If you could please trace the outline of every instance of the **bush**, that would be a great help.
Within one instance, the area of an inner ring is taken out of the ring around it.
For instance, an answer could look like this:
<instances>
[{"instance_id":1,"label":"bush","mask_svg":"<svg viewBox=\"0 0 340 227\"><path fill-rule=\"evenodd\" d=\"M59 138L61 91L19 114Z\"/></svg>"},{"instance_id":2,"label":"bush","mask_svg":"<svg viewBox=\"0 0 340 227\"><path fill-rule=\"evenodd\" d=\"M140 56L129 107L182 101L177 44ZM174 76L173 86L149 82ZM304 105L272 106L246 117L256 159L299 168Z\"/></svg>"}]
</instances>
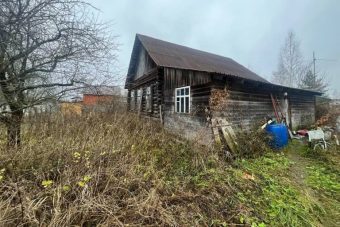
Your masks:
<instances>
[{"instance_id":1,"label":"bush","mask_svg":"<svg viewBox=\"0 0 340 227\"><path fill-rule=\"evenodd\" d=\"M271 150L269 146L268 145L271 138L268 133L265 132L265 130L260 130L256 128L254 126L252 130L239 132L237 135L237 152L236 156L239 157L252 157L252 158L264 155L266 153L271 152Z\"/></svg>"}]
</instances>

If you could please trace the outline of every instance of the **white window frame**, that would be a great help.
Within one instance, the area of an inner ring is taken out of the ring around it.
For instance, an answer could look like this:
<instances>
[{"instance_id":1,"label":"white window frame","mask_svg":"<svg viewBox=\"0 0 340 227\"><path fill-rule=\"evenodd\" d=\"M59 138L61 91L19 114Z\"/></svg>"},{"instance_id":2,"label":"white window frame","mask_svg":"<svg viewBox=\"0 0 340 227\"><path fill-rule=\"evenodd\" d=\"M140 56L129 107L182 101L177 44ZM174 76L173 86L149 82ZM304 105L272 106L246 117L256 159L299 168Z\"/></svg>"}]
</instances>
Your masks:
<instances>
[{"instance_id":1,"label":"white window frame","mask_svg":"<svg viewBox=\"0 0 340 227\"><path fill-rule=\"evenodd\" d=\"M152 110L152 102L151 98L152 100L151 91L151 86L147 86L149 87L146 87L146 93L145 91L146 95L145 93L146 99L146 110L147 112L151 112Z\"/></svg>"},{"instance_id":2,"label":"white window frame","mask_svg":"<svg viewBox=\"0 0 340 227\"><path fill-rule=\"evenodd\" d=\"M136 106L136 110L139 111L141 110L142 100L143 90L141 89L137 89L136 96L137 94Z\"/></svg>"},{"instance_id":3,"label":"white window frame","mask_svg":"<svg viewBox=\"0 0 340 227\"><path fill-rule=\"evenodd\" d=\"M135 99L135 90L131 90L130 95L130 108L133 112L135 109L136 104Z\"/></svg>"},{"instance_id":4,"label":"white window frame","mask_svg":"<svg viewBox=\"0 0 340 227\"><path fill-rule=\"evenodd\" d=\"M184 87L180 87L175 89L175 112L178 113L182 113L186 114L190 113L191 106L190 104L191 100L190 95L190 86L186 86ZM184 109L183 107L184 112L180 111L182 110L181 101L181 99L183 99ZM188 105L186 105L186 98L188 98ZM188 89L188 94L185 94L185 90ZM184 94L182 96L181 91L182 90L184 90ZM185 108L188 106L188 109ZM179 107L179 108L176 107L180 106ZM176 110L179 109L179 111ZM178 93L179 90L179 95Z\"/></svg>"}]
</instances>

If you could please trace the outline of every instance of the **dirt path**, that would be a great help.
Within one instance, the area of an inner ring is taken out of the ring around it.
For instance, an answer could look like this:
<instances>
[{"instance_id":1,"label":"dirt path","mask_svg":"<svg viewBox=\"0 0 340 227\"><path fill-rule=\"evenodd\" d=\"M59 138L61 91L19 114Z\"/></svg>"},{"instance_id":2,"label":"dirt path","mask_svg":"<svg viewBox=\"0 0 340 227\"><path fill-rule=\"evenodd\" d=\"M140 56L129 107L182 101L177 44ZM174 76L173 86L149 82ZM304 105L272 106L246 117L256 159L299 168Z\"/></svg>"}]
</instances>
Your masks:
<instances>
[{"instance_id":1,"label":"dirt path","mask_svg":"<svg viewBox=\"0 0 340 227\"><path fill-rule=\"evenodd\" d=\"M328 227L337 226L338 214L336 210L335 211L329 208L327 198L320 196L320 193L314 190L309 186L307 185L306 181L308 176L307 167L312 166L317 164L317 161L304 157L297 150L289 149L286 154L289 159L294 162L290 169L289 175L290 175L293 182L295 182L296 186L304 192L306 196L321 206L325 210L326 214L320 218L319 226L323 226Z\"/></svg>"},{"instance_id":2,"label":"dirt path","mask_svg":"<svg viewBox=\"0 0 340 227\"><path fill-rule=\"evenodd\" d=\"M304 189L309 192L312 190L311 188L307 186L305 182L307 175L306 171L306 167L311 164L311 161L303 157L295 151L289 150L286 154L289 159L294 162L290 169L290 175L294 180L295 183L299 185L302 189Z\"/></svg>"}]
</instances>

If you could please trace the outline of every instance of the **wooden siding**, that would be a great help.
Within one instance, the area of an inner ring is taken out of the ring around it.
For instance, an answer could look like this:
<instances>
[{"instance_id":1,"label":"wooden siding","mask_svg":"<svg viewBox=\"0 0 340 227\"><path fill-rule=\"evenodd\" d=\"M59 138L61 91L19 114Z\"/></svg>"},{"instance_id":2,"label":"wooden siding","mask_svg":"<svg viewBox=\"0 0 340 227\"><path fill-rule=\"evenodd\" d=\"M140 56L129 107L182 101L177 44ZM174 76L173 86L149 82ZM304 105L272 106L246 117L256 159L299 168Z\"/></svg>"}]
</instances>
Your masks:
<instances>
[{"instance_id":1,"label":"wooden siding","mask_svg":"<svg viewBox=\"0 0 340 227\"><path fill-rule=\"evenodd\" d=\"M206 84L210 82L211 82L211 77L209 73L189 70L185 70L169 68L164 68L164 91L171 91L175 89L176 88L186 86L192 86Z\"/></svg>"},{"instance_id":2,"label":"wooden siding","mask_svg":"<svg viewBox=\"0 0 340 227\"><path fill-rule=\"evenodd\" d=\"M137 62L137 65L135 74L135 78L133 79L137 79L148 73L150 70L156 67L155 63L154 63L145 50L144 47L141 47Z\"/></svg>"},{"instance_id":3,"label":"wooden siding","mask_svg":"<svg viewBox=\"0 0 340 227\"><path fill-rule=\"evenodd\" d=\"M213 117L223 117L236 129L246 130L264 121L266 117L274 117L274 112L270 95L272 93L277 100L282 110L290 114L288 120L293 128L303 125L312 124L315 119L315 115L314 96L290 91L280 90L274 90L271 86L244 80L217 75L204 72L159 67L151 69L132 81L128 95L128 108L143 116L148 116L163 120L164 127L173 132L189 139L198 139L201 143L210 144L213 138L211 129L207 123L205 109L209 108ZM190 86L190 114L175 113L175 88ZM224 108L215 110L210 105L210 100L213 90L226 90L229 94L223 101ZM147 87L151 87L151 110L147 108L146 91ZM284 93L288 92L288 108L284 108ZM140 102L140 106L136 106L137 100L136 94L139 89L141 95ZM131 108L131 104L134 104L135 108Z\"/></svg>"},{"instance_id":4,"label":"wooden siding","mask_svg":"<svg viewBox=\"0 0 340 227\"><path fill-rule=\"evenodd\" d=\"M291 114L292 128L297 130L299 126L309 126L315 123L315 96L302 95L298 94L291 94L290 96L289 94L290 110Z\"/></svg>"},{"instance_id":5,"label":"wooden siding","mask_svg":"<svg viewBox=\"0 0 340 227\"><path fill-rule=\"evenodd\" d=\"M212 106L212 117L221 117L226 118L228 122L232 124L235 128L244 129L248 129L254 124L264 120L268 116L273 116L274 114L271 100L269 94L264 94L252 92L240 91L235 91L229 90L228 95L222 103L220 108L215 110Z\"/></svg>"},{"instance_id":6,"label":"wooden siding","mask_svg":"<svg viewBox=\"0 0 340 227\"><path fill-rule=\"evenodd\" d=\"M135 79L132 83L128 92L128 110L133 111L141 115L148 116L155 118L160 118L160 110L159 106L160 106L163 99L162 92L162 79L163 71L156 68L152 68L149 72L145 74L141 77ZM149 86L151 90L151 104L151 109L147 109L146 102L147 104L147 97L146 90ZM137 96L139 90L140 101Z\"/></svg>"},{"instance_id":7,"label":"wooden siding","mask_svg":"<svg viewBox=\"0 0 340 227\"><path fill-rule=\"evenodd\" d=\"M225 79L225 83L220 80L214 81L212 88L215 89L227 89L229 95L224 101L222 110L211 111L213 116L224 117L236 128L243 129L247 129L251 127L255 124L257 125L267 117L275 117L270 95L271 93L277 100L279 105L291 128L295 129L301 126L312 125L315 121L315 103L314 105L315 96L301 93L298 93L288 89L279 91L272 90L267 86L261 86L240 80ZM284 93L288 93L288 108L284 103Z\"/></svg>"},{"instance_id":8,"label":"wooden siding","mask_svg":"<svg viewBox=\"0 0 340 227\"><path fill-rule=\"evenodd\" d=\"M190 86L191 90L190 107L191 105L191 113L195 115L200 115L206 106L208 106L211 87L211 77L208 73L185 70L166 68L164 68L164 84L163 88L164 94L164 101L163 99L164 106L164 110L167 111L174 112L175 98L175 89L186 86Z\"/></svg>"},{"instance_id":9,"label":"wooden siding","mask_svg":"<svg viewBox=\"0 0 340 227\"><path fill-rule=\"evenodd\" d=\"M211 130L208 126L204 113L204 109L208 107L211 88L211 77L208 73L177 69L165 68L164 71L164 87L163 85L164 97L163 103L164 109L164 125L167 129L184 137L191 139L195 139L205 144L208 144L212 142L212 137ZM178 113L175 112L175 88L190 86L190 114Z\"/></svg>"}]
</instances>

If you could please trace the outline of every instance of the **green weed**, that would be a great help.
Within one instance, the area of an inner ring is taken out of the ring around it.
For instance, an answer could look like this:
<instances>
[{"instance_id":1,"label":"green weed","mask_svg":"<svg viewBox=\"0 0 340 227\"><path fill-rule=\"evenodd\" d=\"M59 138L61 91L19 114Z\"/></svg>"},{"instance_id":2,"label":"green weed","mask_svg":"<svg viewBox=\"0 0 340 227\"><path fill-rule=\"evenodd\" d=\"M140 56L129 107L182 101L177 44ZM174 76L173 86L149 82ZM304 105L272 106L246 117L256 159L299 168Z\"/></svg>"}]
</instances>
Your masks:
<instances>
[{"instance_id":1,"label":"green weed","mask_svg":"<svg viewBox=\"0 0 340 227\"><path fill-rule=\"evenodd\" d=\"M289 167L293 164L289 159L282 154L278 153L277 154L271 153L253 160L242 160L239 162L240 168L248 174L254 174L253 186L252 190L242 190L237 194L242 203L248 203L252 209L252 212L245 218L248 223L259 223L263 222L271 226L314 226L317 222L317 218L322 211L318 204L311 200L288 180L288 173ZM245 188L241 184L240 188Z\"/></svg>"}]
</instances>

